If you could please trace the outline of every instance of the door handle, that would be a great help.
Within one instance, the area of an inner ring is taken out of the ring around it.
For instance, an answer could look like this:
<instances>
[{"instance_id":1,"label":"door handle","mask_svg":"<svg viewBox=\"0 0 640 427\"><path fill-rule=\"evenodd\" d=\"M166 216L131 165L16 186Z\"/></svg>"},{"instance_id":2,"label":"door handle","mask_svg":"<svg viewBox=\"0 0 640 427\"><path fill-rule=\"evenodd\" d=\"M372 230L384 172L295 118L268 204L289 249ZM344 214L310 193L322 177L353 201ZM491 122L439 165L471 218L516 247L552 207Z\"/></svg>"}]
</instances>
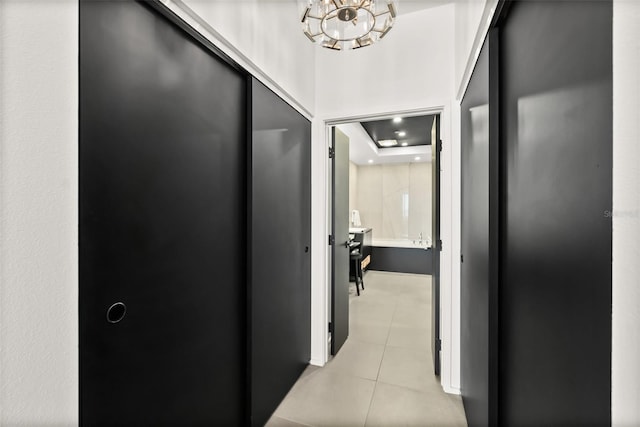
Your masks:
<instances>
[{"instance_id":1,"label":"door handle","mask_svg":"<svg viewBox=\"0 0 640 427\"><path fill-rule=\"evenodd\" d=\"M116 302L109 307L107 311L107 322L114 324L120 322L124 317L126 313L126 305L122 302Z\"/></svg>"},{"instance_id":2,"label":"door handle","mask_svg":"<svg viewBox=\"0 0 640 427\"><path fill-rule=\"evenodd\" d=\"M346 241L345 243L345 247L348 248L350 247L350 241Z\"/></svg>"}]
</instances>

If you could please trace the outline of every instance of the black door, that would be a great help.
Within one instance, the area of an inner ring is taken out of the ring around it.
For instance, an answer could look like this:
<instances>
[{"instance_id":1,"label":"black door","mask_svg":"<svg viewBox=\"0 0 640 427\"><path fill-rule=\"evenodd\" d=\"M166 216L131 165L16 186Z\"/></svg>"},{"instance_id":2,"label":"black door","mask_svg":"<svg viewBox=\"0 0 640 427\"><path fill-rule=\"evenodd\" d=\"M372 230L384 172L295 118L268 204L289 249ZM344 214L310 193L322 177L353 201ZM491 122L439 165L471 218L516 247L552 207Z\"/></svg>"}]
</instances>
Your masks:
<instances>
[{"instance_id":1,"label":"black door","mask_svg":"<svg viewBox=\"0 0 640 427\"><path fill-rule=\"evenodd\" d=\"M489 44L486 40L461 104L461 220L461 288L460 292L461 310L461 391L468 422L470 426L485 426L492 425L489 420Z\"/></svg>"},{"instance_id":2,"label":"black door","mask_svg":"<svg viewBox=\"0 0 640 427\"><path fill-rule=\"evenodd\" d=\"M349 331L349 252L348 244L349 220L349 138L343 133L334 127L332 131L333 150L332 167L332 235L334 242L332 246L332 287L331 291L332 307L332 330L331 353L335 355L347 339Z\"/></svg>"},{"instance_id":3,"label":"black door","mask_svg":"<svg viewBox=\"0 0 640 427\"><path fill-rule=\"evenodd\" d=\"M79 288L80 353L80 417L83 425L240 425L245 422L246 312L246 175L245 78L146 4L126 1L84 1L80 3L80 152L79 163L80 255Z\"/></svg>"},{"instance_id":4,"label":"black door","mask_svg":"<svg viewBox=\"0 0 640 427\"><path fill-rule=\"evenodd\" d=\"M250 297L251 315L251 391L252 425L263 426L310 361L311 307L310 241L311 237L311 156L311 123L257 80L252 79L251 89L252 115L252 148L251 255L252 272Z\"/></svg>"},{"instance_id":5,"label":"black door","mask_svg":"<svg viewBox=\"0 0 640 427\"><path fill-rule=\"evenodd\" d=\"M441 148L440 133L440 116L436 115L434 119L431 131L432 151L432 299L431 333L432 332L431 346L434 366L434 372L436 376L440 376L440 352L441 348L440 329L440 253L442 249L442 243L440 237L440 152Z\"/></svg>"},{"instance_id":6,"label":"black door","mask_svg":"<svg viewBox=\"0 0 640 427\"><path fill-rule=\"evenodd\" d=\"M523 1L513 3L501 32L501 130L505 153L504 216L502 220L500 304L500 415L502 425L610 425L611 418L611 219L605 212L610 211L612 202L612 1Z\"/></svg>"}]
</instances>

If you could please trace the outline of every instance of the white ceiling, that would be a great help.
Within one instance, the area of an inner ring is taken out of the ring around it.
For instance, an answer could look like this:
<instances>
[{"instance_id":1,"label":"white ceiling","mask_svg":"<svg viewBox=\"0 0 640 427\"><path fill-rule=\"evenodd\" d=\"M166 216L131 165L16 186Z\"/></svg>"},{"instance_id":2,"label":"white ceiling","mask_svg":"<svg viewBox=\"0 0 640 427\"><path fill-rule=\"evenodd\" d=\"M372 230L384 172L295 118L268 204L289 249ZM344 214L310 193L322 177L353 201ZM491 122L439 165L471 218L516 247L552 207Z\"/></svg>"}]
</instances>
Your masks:
<instances>
[{"instance_id":1,"label":"white ceiling","mask_svg":"<svg viewBox=\"0 0 640 427\"><path fill-rule=\"evenodd\" d=\"M350 160L357 165L385 164L392 163L406 163L427 162L431 161L431 145L426 145L410 147L383 148L378 149L360 123L351 123L338 125L337 128L339 129L349 137L349 144ZM421 158L416 161L416 157Z\"/></svg>"},{"instance_id":2,"label":"white ceiling","mask_svg":"<svg viewBox=\"0 0 640 427\"><path fill-rule=\"evenodd\" d=\"M399 0L398 9L398 14L404 14L418 11L447 4L453 3L457 0Z\"/></svg>"}]
</instances>

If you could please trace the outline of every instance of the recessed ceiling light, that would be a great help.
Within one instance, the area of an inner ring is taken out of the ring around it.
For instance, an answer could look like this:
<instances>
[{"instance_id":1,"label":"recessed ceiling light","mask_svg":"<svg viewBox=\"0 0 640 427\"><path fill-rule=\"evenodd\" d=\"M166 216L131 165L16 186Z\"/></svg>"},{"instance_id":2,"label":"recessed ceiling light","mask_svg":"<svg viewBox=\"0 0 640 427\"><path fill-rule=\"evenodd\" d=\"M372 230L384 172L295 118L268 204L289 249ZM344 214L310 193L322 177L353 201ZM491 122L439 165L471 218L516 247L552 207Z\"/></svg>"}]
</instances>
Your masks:
<instances>
[{"instance_id":1,"label":"recessed ceiling light","mask_svg":"<svg viewBox=\"0 0 640 427\"><path fill-rule=\"evenodd\" d=\"M402 144L401 142L401 146L405 147L409 144L407 142L403 142Z\"/></svg>"},{"instance_id":2,"label":"recessed ceiling light","mask_svg":"<svg viewBox=\"0 0 640 427\"><path fill-rule=\"evenodd\" d=\"M380 146L385 147L391 147L397 145L397 140L393 139L388 139L390 140L379 140L378 143Z\"/></svg>"},{"instance_id":3,"label":"recessed ceiling light","mask_svg":"<svg viewBox=\"0 0 640 427\"><path fill-rule=\"evenodd\" d=\"M404 131L398 131L397 133L399 137L403 137L406 136L406 132Z\"/></svg>"},{"instance_id":4,"label":"recessed ceiling light","mask_svg":"<svg viewBox=\"0 0 640 427\"><path fill-rule=\"evenodd\" d=\"M419 161L421 158L422 157L416 156L414 159L417 161Z\"/></svg>"},{"instance_id":5,"label":"recessed ceiling light","mask_svg":"<svg viewBox=\"0 0 640 427\"><path fill-rule=\"evenodd\" d=\"M402 120L402 118L400 117L396 117L393 119L393 123L400 123Z\"/></svg>"},{"instance_id":6,"label":"recessed ceiling light","mask_svg":"<svg viewBox=\"0 0 640 427\"><path fill-rule=\"evenodd\" d=\"M368 163L371 163L369 164L373 163L373 161L371 158L369 161L368 159Z\"/></svg>"}]
</instances>

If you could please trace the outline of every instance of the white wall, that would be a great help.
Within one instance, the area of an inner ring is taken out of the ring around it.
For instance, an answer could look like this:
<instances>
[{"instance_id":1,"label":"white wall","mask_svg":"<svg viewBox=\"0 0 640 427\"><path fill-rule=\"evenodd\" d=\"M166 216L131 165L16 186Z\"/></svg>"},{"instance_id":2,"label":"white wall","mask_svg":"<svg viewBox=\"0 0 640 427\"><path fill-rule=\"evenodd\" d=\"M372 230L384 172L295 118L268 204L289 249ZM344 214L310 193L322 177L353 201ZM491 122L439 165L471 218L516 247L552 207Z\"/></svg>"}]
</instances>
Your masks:
<instances>
[{"instance_id":1,"label":"white wall","mask_svg":"<svg viewBox=\"0 0 640 427\"><path fill-rule=\"evenodd\" d=\"M274 89L285 93L288 101L296 103L312 115L315 104L315 55L317 47L302 34L298 8L294 1L268 1L252 0L230 1L192 0L162 0L182 15L191 14L191 18L196 18L197 23L192 19L190 23L211 38L239 63L252 72L258 73L263 82Z\"/></svg>"},{"instance_id":2,"label":"white wall","mask_svg":"<svg viewBox=\"0 0 640 427\"><path fill-rule=\"evenodd\" d=\"M78 423L78 359L77 240L78 72L78 2L74 0L32 1L5 0L0 3L0 196L1 200L0 223L0 425L73 425Z\"/></svg>"},{"instance_id":3,"label":"white wall","mask_svg":"<svg viewBox=\"0 0 640 427\"><path fill-rule=\"evenodd\" d=\"M614 131L613 148L613 284L612 376L612 424L616 426L640 425L640 332L640 233L640 3L636 0L614 0L613 98L613 127Z\"/></svg>"},{"instance_id":4,"label":"white wall","mask_svg":"<svg viewBox=\"0 0 640 427\"><path fill-rule=\"evenodd\" d=\"M357 209L357 201L358 175L358 171L359 167L354 163L350 161L349 164L349 216L350 214L349 221L351 221L351 212L355 209Z\"/></svg>"},{"instance_id":5,"label":"white wall","mask_svg":"<svg viewBox=\"0 0 640 427\"><path fill-rule=\"evenodd\" d=\"M454 20L455 24L455 66L455 84L457 99L461 99L469 79L487 33L488 28L494 13L498 0L455 0L455 16Z\"/></svg>"},{"instance_id":6,"label":"white wall","mask_svg":"<svg viewBox=\"0 0 640 427\"><path fill-rule=\"evenodd\" d=\"M372 228L373 239L418 240L421 233L423 240L431 240L432 214L432 173L431 162L413 162L409 163L394 163L388 164L359 166L355 208L359 210L363 226ZM403 197L407 197L408 205L404 205Z\"/></svg>"},{"instance_id":7,"label":"white wall","mask_svg":"<svg viewBox=\"0 0 640 427\"><path fill-rule=\"evenodd\" d=\"M416 109L443 104L452 98L453 76L453 4L398 16L395 26L382 41L369 47L353 51L338 52L327 49L317 49L317 115L342 118L365 113L369 114Z\"/></svg>"},{"instance_id":8,"label":"white wall","mask_svg":"<svg viewBox=\"0 0 640 427\"><path fill-rule=\"evenodd\" d=\"M325 132L325 124L351 121L358 118L396 113L427 112L442 111L441 133L444 144L441 160L442 164L441 234L444 245L441 259L442 355L443 362L441 379L444 390L457 393L459 386L459 303L453 300L459 295L459 283L453 282L452 257L454 246L452 212L454 200L451 137L451 105L454 98L454 4L449 4L400 16L391 32L380 43L357 51L337 52L319 49L316 60L317 83L316 88L316 118L314 122L314 145L321 148L318 154L325 157L328 136ZM316 157L313 168L318 182L327 183L327 161L322 157ZM327 204L326 186L314 188L314 196L325 212ZM314 363L322 364L327 357L317 352ZM325 225L322 235L326 237L328 229Z\"/></svg>"}]
</instances>

